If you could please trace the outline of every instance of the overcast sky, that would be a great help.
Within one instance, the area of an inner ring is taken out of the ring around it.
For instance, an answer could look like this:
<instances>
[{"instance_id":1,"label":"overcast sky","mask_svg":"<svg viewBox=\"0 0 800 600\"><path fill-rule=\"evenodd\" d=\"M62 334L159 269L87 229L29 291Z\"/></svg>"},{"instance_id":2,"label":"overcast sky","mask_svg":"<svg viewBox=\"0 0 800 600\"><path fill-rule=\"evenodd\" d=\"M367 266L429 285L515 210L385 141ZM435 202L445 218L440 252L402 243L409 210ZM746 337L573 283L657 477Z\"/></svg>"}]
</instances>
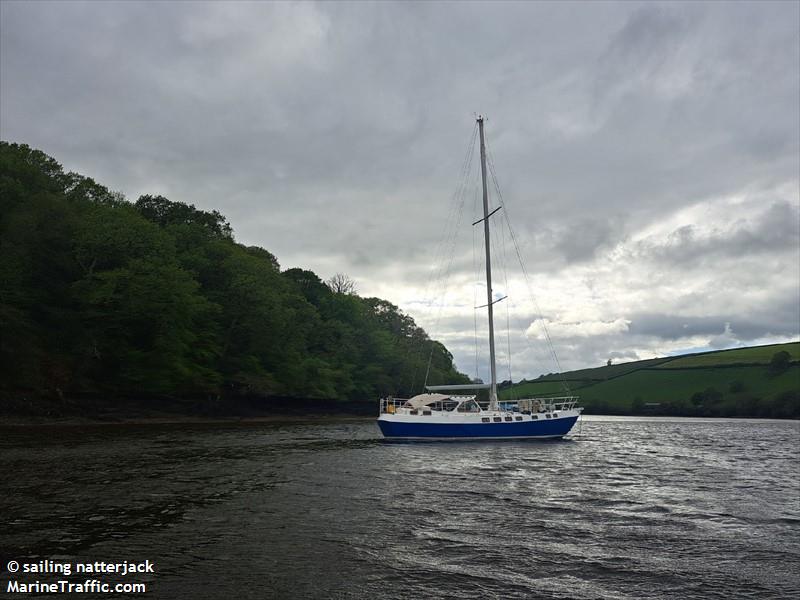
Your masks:
<instances>
[{"instance_id":1,"label":"overcast sky","mask_svg":"<svg viewBox=\"0 0 800 600\"><path fill-rule=\"evenodd\" d=\"M0 1L0 134L4 140L28 144L134 200L141 194L159 194L227 215L240 242L270 249L284 268L307 267L324 279L340 271L355 279L360 293L392 300L451 349L461 370L476 376L475 326L483 337L485 288L475 288L483 263L472 259L478 165L473 163L466 193L456 195L476 113L487 115L487 137L500 188L528 275L522 278L502 211L493 218L497 243L494 292L510 297L496 306L500 379L508 378L508 347L512 348L511 372L515 380L557 370L546 339L548 332L563 370L690 351L795 340L800 336L800 2L671 3L505 3L20 2ZM477 375L487 379L485 342L477 351Z\"/></svg>"}]
</instances>

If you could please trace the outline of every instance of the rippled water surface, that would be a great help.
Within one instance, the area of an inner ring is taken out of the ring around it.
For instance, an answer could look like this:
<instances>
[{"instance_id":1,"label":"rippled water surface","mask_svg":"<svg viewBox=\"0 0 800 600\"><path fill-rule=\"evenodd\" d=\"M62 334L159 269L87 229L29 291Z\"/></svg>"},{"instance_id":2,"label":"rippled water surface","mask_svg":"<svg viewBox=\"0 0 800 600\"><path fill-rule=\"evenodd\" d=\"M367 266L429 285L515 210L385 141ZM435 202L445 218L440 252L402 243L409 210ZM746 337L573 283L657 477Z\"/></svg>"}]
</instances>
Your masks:
<instances>
[{"instance_id":1,"label":"rippled water surface","mask_svg":"<svg viewBox=\"0 0 800 600\"><path fill-rule=\"evenodd\" d=\"M383 442L373 421L302 424L185 425L22 428L0 430L0 466L2 470L0 550L3 592L10 576L5 570L7 560L152 560L157 573L136 579L148 583L148 598L754 598L800 598L800 422L587 417L571 439L558 442L466 442L404 444Z\"/></svg>"}]
</instances>

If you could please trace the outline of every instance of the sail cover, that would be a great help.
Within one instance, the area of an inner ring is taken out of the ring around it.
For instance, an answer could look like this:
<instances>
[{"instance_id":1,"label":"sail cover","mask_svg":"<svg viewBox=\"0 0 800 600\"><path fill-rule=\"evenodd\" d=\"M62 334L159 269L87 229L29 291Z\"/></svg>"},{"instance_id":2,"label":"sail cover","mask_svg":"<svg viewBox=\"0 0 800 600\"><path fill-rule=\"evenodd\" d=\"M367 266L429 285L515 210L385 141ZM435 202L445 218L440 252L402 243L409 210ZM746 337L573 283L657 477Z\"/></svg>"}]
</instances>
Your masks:
<instances>
[{"instance_id":1,"label":"sail cover","mask_svg":"<svg viewBox=\"0 0 800 600\"><path fill-rule=\"evenodd\" d=\"M426 393L424 394L420 394L409 399L408 403L412 408L417 409L439 401L443 401L449 399L450 395L435 393Z\"/></svg>"}]
</instances>

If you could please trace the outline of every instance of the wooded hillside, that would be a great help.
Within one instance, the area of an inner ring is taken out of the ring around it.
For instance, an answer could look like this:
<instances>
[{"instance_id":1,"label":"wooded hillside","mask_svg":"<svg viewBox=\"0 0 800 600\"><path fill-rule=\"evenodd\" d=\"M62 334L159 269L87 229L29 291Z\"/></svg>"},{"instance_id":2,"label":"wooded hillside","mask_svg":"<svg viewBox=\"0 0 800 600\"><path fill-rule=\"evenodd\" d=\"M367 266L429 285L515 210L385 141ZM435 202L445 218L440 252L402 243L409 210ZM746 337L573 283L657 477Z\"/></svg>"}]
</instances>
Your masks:
<instances>
[{"instance_id":1,"label":"wooded hillside","mask_svg":"<svg viewBox=\"0 0 800 600\"><path fill-rule=\"evenodd\" d=\"M117 397L231 398L244 396L312 398L342 401L375 399L384 394L409 394L419 392L431 356L429 384L467 382L454 368L451 354L390 302L376 298L362 298L338 286L335 292L313 272L295 267L282 271L275 256L261 247L246 247L236 242L230 225L220 212L199 210L191 204L148 195L131 202L88 177L64 171L56 160L25 145L0 142L0 399L8 410L24 399L27 406L38 397L67 398L93 395L111 403Z\"/></svg>"}]
</instances>

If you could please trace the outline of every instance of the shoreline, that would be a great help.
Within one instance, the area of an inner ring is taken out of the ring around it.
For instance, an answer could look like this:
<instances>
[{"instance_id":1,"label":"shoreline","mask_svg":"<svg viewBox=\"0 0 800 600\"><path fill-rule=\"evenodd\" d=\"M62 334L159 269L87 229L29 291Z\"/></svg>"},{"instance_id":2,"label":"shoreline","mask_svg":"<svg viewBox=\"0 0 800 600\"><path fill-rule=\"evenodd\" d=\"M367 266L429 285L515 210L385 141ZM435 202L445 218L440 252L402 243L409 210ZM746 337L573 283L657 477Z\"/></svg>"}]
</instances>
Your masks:
<instances>
[{"instance_id":1,"label":"shoreline","mask_svg":"<svg viewBox=\"0 0 800 600\"><path fill-rule=\"evenodd\" d=\"M185 425L214 426L274 424L284 423L289 424L316 424L376 421L377 415L362 415L345 413L322 415L299 415L295 413L254 416L205 417L197 416L168 416L113 418L99 418L77 417L54 419L27 417L0 416L0 429L24 429L70 427L104 427L177 426ZM584 414L581 419L589 422L596 420L603 421L621 419L690 420L717 421L738 421L743 420L789 422L800 422L800 419L744 416L738 417L721 417L669 415L629 415L607 414Z\"/></svg>"},{"instance_id":2,"label":"shoreline","mask_svg":"<svg viewBox=\"0 0 800 600\"><path fill-rule=\"evenodd\" d=\"M343 414L320 415L316 416L310 415L284 414L238 417L161 416L157 417L104 418L75 417L55 419L24 417L0 416L0 428L74 427L96 426L107 427L119 426L176 425L222 425L245 424L284 423L328 423L375 420L376 416L369 416L341 413Z\"/></svg>"}]
</instances>

